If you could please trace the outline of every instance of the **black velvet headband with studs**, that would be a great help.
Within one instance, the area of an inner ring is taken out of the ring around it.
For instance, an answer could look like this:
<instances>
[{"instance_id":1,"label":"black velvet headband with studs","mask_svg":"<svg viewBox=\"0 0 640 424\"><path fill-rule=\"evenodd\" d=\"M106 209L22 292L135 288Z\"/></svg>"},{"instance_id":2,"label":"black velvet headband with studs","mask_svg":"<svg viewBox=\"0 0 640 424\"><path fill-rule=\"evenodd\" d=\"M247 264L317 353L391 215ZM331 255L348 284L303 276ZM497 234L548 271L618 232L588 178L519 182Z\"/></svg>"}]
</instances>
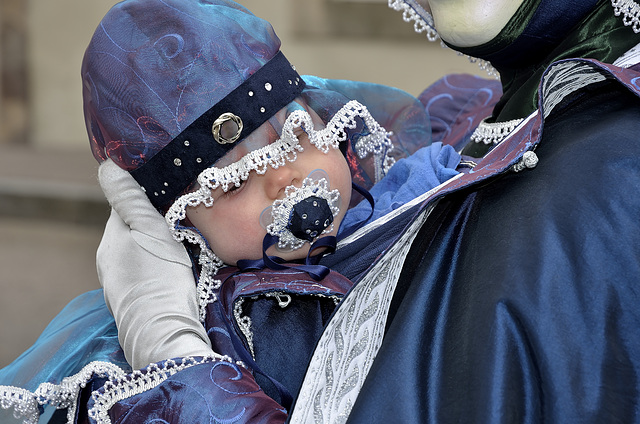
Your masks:
<instances>
[{"instance_id":1,"label":"black velvet headband with studs","mask_svg":"<svg viewBox=\"0 0 640 424\"><path fill-rule=\"evenodd\" d=\"M154 206L160 210L166 210L172 203L202 171L217 161L277 112L299 96L306 84L282 53L278 52L272 59L224 98L204 113L179 134L166 146L142 166L129 172L146 193Z\"/></svg>"}]
</instances>

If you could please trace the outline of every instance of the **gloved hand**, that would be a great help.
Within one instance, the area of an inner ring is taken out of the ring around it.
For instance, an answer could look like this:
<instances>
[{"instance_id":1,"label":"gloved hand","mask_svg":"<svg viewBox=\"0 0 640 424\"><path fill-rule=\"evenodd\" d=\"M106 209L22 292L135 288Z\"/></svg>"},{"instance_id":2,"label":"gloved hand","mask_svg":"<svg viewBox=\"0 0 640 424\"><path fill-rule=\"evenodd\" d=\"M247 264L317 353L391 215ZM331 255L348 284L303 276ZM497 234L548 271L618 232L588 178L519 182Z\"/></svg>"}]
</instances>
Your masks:
<instances>
[{"instance_id":1,"label":"gloved hand","mask_svg":"<svg viewBox=\"0 0 640 424\"><path fill-rule=\"evenodd\" d=\"M100 184L112 208L103 236L97 251L97 267L99 280L104 290L105 301L116 322L120 342L128 362L136 369L144 367L150 363L176 357L212 355L212 351L209 339L199 317L196 287L189 257L183 245L173 239L165 219L152 205L131 175L109 159L100 165L98 174Z\"/></svg>"}]
</instances>

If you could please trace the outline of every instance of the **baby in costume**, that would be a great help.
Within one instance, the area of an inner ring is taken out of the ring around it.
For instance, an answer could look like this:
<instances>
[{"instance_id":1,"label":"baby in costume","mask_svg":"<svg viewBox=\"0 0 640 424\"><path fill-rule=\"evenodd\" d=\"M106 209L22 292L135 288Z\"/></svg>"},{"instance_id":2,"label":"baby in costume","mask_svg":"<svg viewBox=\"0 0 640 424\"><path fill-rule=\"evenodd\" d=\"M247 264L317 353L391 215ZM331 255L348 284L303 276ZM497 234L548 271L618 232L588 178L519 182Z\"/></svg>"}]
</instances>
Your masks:
<instances>
[{"instance_id":1,"label":"baby in costume","mask_svg":"<svg viewBox=\"0 0 640 424\"><path fill-rule=\"evenodd\" d=\"M166 387L165 379L191 381L204 375L212 378L194 385L227 409L216 409L217 418L232 416L239 409L258 411L279 421L300 385L310 355L327 319L357 278L339 273L321 261L341 253L335 246L360 229L457 174L459 156L449 147L430 143L429 119L418 100L399 90L379 85L300 76L281 51L279 41L270 25L233 1L127 0L114 6L100 23L86 51L82 69L85 118L94 156L100 161L99 181L113 209L98 254L98 271L107 307L115 319L119 341L130 368L146 370L127 378L109 370L101 374L112 378L107 384L87 385L93 392L89 416L95 419L127 415L129 422L167 412L149 409L161 388L167 402L180 405L183 394ZM246 387L220 391L219 377ZM80 371L89 359L74 366Z\"/></svg>"},{"instance_id":2,"label":"baby in costume","mask_svg":"<svg viewBox=\"0 0 640 424\"><path fill-rule=\"evenodd\" d=\"M267 262L250 266L283 268L278 262L313 259L313 251L331 250L335 235L342 236L371 219L371 204L366 201L349 213L353 178L364 188L371 188L387 173L397 158L429 143L427 118L417 100L400 91L375 85L300 77L279 50L279 42L269 24L232 2L201 3L188 2L180 6L165 4L154 18L133 8L149 8L148 2L123 2L106 16L88 48L83 67L87 124L95 156L103 162L100 172L101 184L114 208L132 228L133 238L146 250L162 257L173 251L178 259L183 248L171 240L164 246L153 245L161 236L145 240L141 232L158 231L153 224L143 222L144 231L126 218L130 208L145 211L144 196L164 215L174 238L196 247L188 251L197 263L199 309L215 298L221 281L215 275L226 265L245 265L250 261ZM394 157L389 133L357 99L384 90L389 105L379 106L380 114L393 110L406 114ZM107 303L113 308L112 286L127 284L121 291L128 315L138 294L132 297L129 286L139 286L131 271L109 271L111 263L135 262L125 254L121 261L100 260ZM135 368L176 355L146 356L137 360L135 342L130 350L123 322L118 324L126 355ZM445 148L441 155L449 172L420 183L424 192L455 174L456 155ZM414 159L428 168L439 161L425 153ZM413 138L407 137L412 118L414 127L424 127ZM102 244L101 253L127 235L119 235L111 242ZM126 35L128 43L135 39L138 44L124 47L118 40ZM166 278L172 292L181 278ZM130 171L136 182L117 171L121 168ZM385 188L387 195L405 183ZM191 353L180 340L182 356ZM379 212L386 202L378 202L377 216L389 211ZM133 325L138 333L148 322ZM191 268L191 261L185 253L183 263ZM408 200L416 196L415 192L403 195ZM129 72L128 84L120 81ZM198 327L202 341L208 340ZM346 214L348 224L340 226ZM307 262L298 268L315 266ZM118 223L115 216L108 225ZM149 352L149 343L141 343Z\"/></svg>"}]
</instances>

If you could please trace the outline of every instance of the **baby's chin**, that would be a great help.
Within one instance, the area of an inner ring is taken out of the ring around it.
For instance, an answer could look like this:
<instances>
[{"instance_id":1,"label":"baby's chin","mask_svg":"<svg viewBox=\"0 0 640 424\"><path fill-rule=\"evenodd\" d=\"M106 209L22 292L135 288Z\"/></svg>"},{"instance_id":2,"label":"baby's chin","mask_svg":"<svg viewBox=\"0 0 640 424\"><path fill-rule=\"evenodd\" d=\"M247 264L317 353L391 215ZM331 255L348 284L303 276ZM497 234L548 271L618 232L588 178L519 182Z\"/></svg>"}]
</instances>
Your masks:
<instances>
[{"instance_id":1,"label":"baby's chin","mask_svg":"<svg viewBox=\"0 0 640 424\"><path fill-rule=\"evenodd\" d=\"M275 245L268 248L266 252L268 256L275 256L281 258L286 261L291 262L303 260L308 256L311 244L307 242L303 244L300 248L293 250L280 250ZM262 253L256 252L252 254L253 258L228 258L232 260L227 261L221 257L221 259L226 263L236 266L238 260L258 260L262 259ZM322 236L318 240L322 239L322 237L335 236L343 217L342 214L334 221L334 227L331 232ZM313 256L320 254L328 248L323 247L315 249L312 253Z\"/></svg>"},{"instance_id":2,"label":"baby's chin","mask_svg":"<svg viewBox=\"0 0 640 424\"><path fill-rule=\"evenodd\" d=\"M276 256L291 262L305 259L308 253L310 245L307 243L300 248L292 251L283 251L276 248L276 246L271 246L267 251L267 255L272 256ZM218 254L219 257L226 265L237 266L238 261L246 260L253 261L261 260L263 256L261 252L256 251L255 253L239 257L233 255L225 256ZM316 254L322 252L319 248L316 253Z\"/></svg>"},{"instance_id":3,"label":"baby's chin","mask_svg":"<svg viewBox=\"0 0 640 424\"><path fill-rule=\"evenodd\" d=\"M267 254L271 256L276 256L281 258L287 261L294 261L301 260L306 258L309 251L310 244L306 243L298 249L291 251L285 251L278 249L274 246L267 249ZM316 253L320 253L319 249Z\"/></svg>"},{"instance_id":4,"label":"baby's chin","mask_svg":"<svg viewBox=\"0 0 640 424\"><path fill-rule=\"evenodd\" d=\"M285 251L278 249L274 245L267 250L267 254L271 256L276 256L281 258L287 261L296 261L305 259L309 253L310 245L309 243L305 243L300 249ZM317 255L321 253L327 249L323 247L324 248L318 248L313 251L311 255Z\"/></svg>"}]
</instances>

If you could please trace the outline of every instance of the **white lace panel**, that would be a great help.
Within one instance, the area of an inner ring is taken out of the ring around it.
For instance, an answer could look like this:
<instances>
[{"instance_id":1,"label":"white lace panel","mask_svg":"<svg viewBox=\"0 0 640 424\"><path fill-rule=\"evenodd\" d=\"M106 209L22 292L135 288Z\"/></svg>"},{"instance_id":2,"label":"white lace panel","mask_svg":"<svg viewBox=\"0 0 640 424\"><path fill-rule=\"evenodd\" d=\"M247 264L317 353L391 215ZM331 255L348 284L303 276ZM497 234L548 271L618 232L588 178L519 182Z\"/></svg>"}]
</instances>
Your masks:
<instances>
[{"instance_id":1,"label":"white lace panel","mask_svg":"<svg viewBox=\"0 0 640 424\"><path fill-rule=\"evenodd\" d=\"M431 208L422 212L386 253L369 271L343 300L329 322L317 344L309 365L294 408L289 419L292 424L323 423L342 423L346 422L382 343L389 305L407 254L414 239L429 213Z\"/></svg>"}]
</instances>

